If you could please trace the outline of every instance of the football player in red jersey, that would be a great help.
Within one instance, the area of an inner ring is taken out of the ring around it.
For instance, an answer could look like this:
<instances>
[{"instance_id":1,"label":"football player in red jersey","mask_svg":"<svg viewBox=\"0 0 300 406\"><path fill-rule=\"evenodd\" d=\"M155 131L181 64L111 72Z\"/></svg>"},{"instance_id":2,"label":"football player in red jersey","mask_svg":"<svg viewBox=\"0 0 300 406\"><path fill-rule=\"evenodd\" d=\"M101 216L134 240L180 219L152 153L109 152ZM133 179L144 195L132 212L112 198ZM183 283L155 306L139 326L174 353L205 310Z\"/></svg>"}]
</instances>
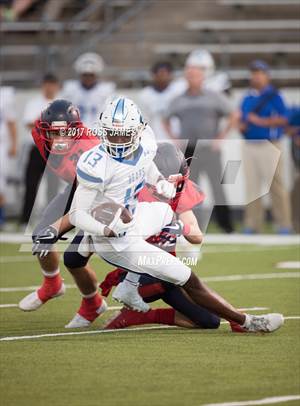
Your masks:
<instances>
[{"instance_id":1,"label":"football player in red jersey","mask_svg":"<svg viewBox=\"0 0 300 406\"><path fill-rule=\"evenodd\" d=\"M42 157L47 163L47 167L57 175L68 183L64 191L55 197L45 209L40 222L35 228L32 235L33 243L33 254L37 254L43 277L43 283L38 290L28 295L20 301L19 306L20 310L29 311L36 310L50 299L63 295L66 289L60 274L59 263L59 254L52 246L68 231L74 227L69 223L67 214L76 188L76 165L81 154L100 143L99 138L83 125L80 119L79 111L71 102L64 100L54 100L41 114L41 119L37 120L32 131L32 135ZM74 278L81 292L89 310L101 312L106 307L97 289L97 280L93 271L89 267L75 274ZM85 295L88 290L88 296Z\"/></svg>"},{"instance_id":2,"label":"football player in red jersey","mask_svg":"<svg viewBox=\"0 0 300 406\"><path fill-rule=\"evenodd\" d=\"M133 325L148 324L162 324L175 325L183 327L197 327L209 329L217 329L220 324L220 318L202 307L194 303L181 288L148 275L142 275L139 279L139 293L145 302L150 303L160 299L171 306L170 308L152 309L146 312L139 312L124 308L106 324L105 329L115 329L128 327ZM162 174L167 178L173 173L178 173L173 179L176 184L176 196L168 202L177 215L178 221L163 230L160 234L150 237L147 241L164 249L176 256L175 252L177 237L184 235L185 239L192 244L201 244L203 237L196 218L192 210L204 200L205 196L189 178L189 169L182 153L173 145L167 142L160 142L155 162ZM118 285L126 276L126 271L118 269L107 275L106 279L100 284L103 296L108 296L112 287ZM146 187L140 192L139 201L151 202L160 199L153 190Z\"/></svg>"}]
</instances>

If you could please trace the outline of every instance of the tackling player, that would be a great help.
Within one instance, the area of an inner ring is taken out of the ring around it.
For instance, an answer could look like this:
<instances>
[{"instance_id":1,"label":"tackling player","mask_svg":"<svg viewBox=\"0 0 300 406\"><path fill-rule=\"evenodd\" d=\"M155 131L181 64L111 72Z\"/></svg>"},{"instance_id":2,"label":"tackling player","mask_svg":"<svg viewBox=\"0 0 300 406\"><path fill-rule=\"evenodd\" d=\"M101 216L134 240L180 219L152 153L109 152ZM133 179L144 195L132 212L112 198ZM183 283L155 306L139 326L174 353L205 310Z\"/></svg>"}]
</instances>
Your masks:
<instances>
[{"instance_id":1,"label":"tackling player","mask_svg":"<svg viewBox=\"0 0 300 406\"><path fill-rule=\"evenodd\" d=\"M32 253L37 255L43 277L43 283L37 291L31 293L20 301L19 308L24 311L32 311L37 309L52 298L64 295L65 288L59 267L59 255L57 251L51 248L62 236L66 232L73 228L65 215L69 210L76 187L76 168L77 162L82 153L99 144L99 138L85 127L83 125L78 111L71 102L64 100L55 100L42 112L40 120L37 120L32 131L32 135L41 155L46 162L48 167L58 176L67 182L65 190L54 198L46 208L43 213L41 220L34 230L32 236L34 244ZM87 315L96 311L100 313L106 309L106 305L99 294L97 288L97 279L91 268L86 269L73 275L83 297L82 304L83 314Z\"/></svg>"},{"instance_id":2,"label":"tackling player","mask_svg":"<svg viewBox=\"0 0 300 406\"><path fill-rule=\"evenodd\" d=\"M279 314L256 316L241 313L214 293L185 265L168 253L146 242L138 231L150 236L160 231L162 227L161 213L155 211L154 203L142 206L137 204L137 196L145 181L156 188L158 192L170 198L175 195L175 188L161 175L153 161L156 151L156 147L151 130L145 126L139 110L131 100L120 97L111 102L100 116L102 145L93 148L80 157L77 167L77 177L79 185L75 193L69 215L71 223L86 232L81 241L78 250L79 255L88 258L93 250L109 263L136 273L147 273L154 277L182 287L195 303L228 320L232 320L246 330L270 332L280 328L283 323L283 316ZM121 209L117 210L114 218L108 226L98 221L91 215L91 211L100 204L109 200L124 206L129 210L133 218L128 224L121 219ZM147 263L140 265L139 260L141 254L148 258ZM170 222L169 211L165 211L165 226Z\"/></svg>"}]
</instances>

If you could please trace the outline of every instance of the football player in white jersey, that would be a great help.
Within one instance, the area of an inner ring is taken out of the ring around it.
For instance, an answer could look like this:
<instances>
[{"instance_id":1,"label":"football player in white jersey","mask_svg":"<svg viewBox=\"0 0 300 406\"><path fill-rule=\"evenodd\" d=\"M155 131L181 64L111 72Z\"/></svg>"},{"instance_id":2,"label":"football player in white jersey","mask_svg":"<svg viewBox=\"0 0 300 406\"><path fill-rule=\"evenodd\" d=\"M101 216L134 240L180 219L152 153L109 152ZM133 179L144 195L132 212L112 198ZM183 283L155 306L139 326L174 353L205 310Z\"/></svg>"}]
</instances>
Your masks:
<instances>
[{"instance_id":1,"label":"football player in white jersey","mask_svg":"<svg viewBox=\"0 0 300 406\"><path fill-rule=\"evenodd\" d=\"M156 187L158 193L168 198L175 195L175 186L163 178L153 161L156 151L156 145L152 130L145 125L138 108L130 99L119 97L107 105L100 117L102 145L93 148L80 157L77 168L77 179L79 184L75 193L69 215L70 222L86 233L78 248L79 254L88 257L93 250L109 263L138 274L147 273L155 277L180 286L189 294L193 301L225 319L234 321L248 331L261 331L270 332L280 328L283 323L283 316L279 314L272 314L261 316L254 316L241 313L212 291L185 265L170 254L144 241L145 234L152 235L160 231L163 225L171 222L173 215L168 205L158 211L154 203L144 204L137 201L138 192L145 182ZM134 218L128 223L124 223L121 218L121 209L117 210L114 218L108 226L96 220L92 215L92 210L100 204L111 200L126 207ZM141 256L146 257L145 263L140 263Z\"/></svg>"},{"instance_id":2,"label":"football player in white jersey","mask_svg":"<svg viewBox=\"0 0 300 406\"><path fill-rule=\"evenodd\" d=\"M16 122L15 101L14 88L4 86L0 88L0 229L3 225L5 220L4 210L6 187L6 181L8 162L7 163L8 156L15 157L17 153L17 131Z\"/></svg>"},{"instance_id":3,"label":"football player in white jersey","mask_svg":"<svg viewBox=\"0 0 300 406\"><path fill-rule=\"evenodd\" d=\"M175 98L183 93L186 89L186 84L184 80L176 81L173 80L173 67L168 61L161 61L154 64L151 70L152 76L152 84L143 88L138 95L139 104L146 118L154 132L157 139L160 140L171 140L162 122L162 119L170 104ZM176 124L174 123L175 130L176 132Z\"/></svg>"},{"instance_id":4,"label":"football player in white jersey","mask_svg":"<svg viewBox=\"0 0 300 406\"><path fill-rule=\"evenodd\" d=\"M80 55L74 64L74 69L79 76L79 80L70 80L65 82L62 93L63 98L70 101L79 108L81 118L85 126L94 129L97 122L99 111L102 111L107 100L112 96L115 91L115 84L112 82L104 81L99 79L105 67L104 62L101 56L95 53L86 53L81 55Z\"/></svg>"}]
</instances>

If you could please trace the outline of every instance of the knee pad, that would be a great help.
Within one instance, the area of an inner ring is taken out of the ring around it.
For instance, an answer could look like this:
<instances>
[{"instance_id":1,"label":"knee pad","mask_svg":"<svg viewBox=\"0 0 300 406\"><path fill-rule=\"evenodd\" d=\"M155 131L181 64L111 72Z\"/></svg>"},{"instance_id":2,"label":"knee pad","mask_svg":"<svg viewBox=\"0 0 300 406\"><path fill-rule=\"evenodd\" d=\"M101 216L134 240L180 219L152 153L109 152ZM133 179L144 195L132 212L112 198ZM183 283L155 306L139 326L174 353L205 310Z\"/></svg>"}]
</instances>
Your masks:
<instances>
[{"instance_id":1,"label":"knee pad","mask_svg":"<svg viewBox=\"0 0 300 406\"><path fill-rule=\"evenodd\" d=\"M88 263L89 257L85 257L81 255L77 252L65 251L64 254L64 264L67 268L71 269L83 267Z\"/></svg>"}]
</instances>

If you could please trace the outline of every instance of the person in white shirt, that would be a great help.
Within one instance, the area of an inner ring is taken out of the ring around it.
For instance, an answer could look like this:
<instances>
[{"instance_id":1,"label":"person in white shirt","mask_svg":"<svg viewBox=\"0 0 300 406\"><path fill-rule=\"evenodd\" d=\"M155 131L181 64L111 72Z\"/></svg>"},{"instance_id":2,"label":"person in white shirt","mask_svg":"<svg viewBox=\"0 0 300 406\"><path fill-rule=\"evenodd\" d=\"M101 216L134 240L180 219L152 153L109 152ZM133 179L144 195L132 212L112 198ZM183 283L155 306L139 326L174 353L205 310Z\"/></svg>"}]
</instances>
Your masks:
<instances>
[{"instance_id":1,"label":"person in white shirt","mask_svg":"<svg viewBox=\"0 0 300 406\"><path fill-rule=\"evenodd\" d=\"M147 120L153 129L154 132L157 139L162 140L169 140L170 138L162 122L162 120L164 113L168 108L171 102L185 91L186 84L182 81L173 81L173 67L169 62L161 61L154 64L151 70L152 76L152 84L142 89L138 97L139 104Z\"/></svg>"},{"instance_id":2,"label":"person in white shirt","mask_svg":"<svg viewBox=\"0 0 300 406\"><path fill-rule=\"evenodd\" d=\"M69 80L64 83L63 90L63 98L70 101L79 108L81 118L84 125L90 128L96 129L99 117L99 111L102 111L105 104L109 97L110 99L115 91L115 83L101 80L100 77L103 72L105 65L101 56L95 53L86 53L81 55L80 55L74 64L74 69L79 77L79 80Z\"/></svg>"},{"instance_id":3,"label":"person in white shirt","mask_svg":"<svg viewBox=\"0 0 300 406\"><path fill-rule=\"evenodd\" d=\"M33 142L30 134L30 139L31 147L29 152L29 156L25 172L25 192L20 223L26 225L30 218L32 208L36 197L38 185L45 170L45 163L38 150L38 149ZM57 99L60 89L60 84L58 78L54 75L49 73L44 76L41 86L41 93L37 96L29 100L25 107L23 118L23 122L30 133L34 126L34 122L40 117L41 111L45 109L56 97ZM47 171L47 198L49 201L57 194L59 183L59 181L55 175Z\"/></svg>"},{"instance_id":4,"label":"person in white shirt","mask_svg":"<svg viewBox=\"0 0 300 406\"><path fill-rule=\"evenodd\" d=\"M17 134L15 101L14 88L4 86L0 88L0 160L0 227L2 227L5 221L4 211L7 173L7 157L15 157L17 153Z\"/></svg>"}]
</instances>

